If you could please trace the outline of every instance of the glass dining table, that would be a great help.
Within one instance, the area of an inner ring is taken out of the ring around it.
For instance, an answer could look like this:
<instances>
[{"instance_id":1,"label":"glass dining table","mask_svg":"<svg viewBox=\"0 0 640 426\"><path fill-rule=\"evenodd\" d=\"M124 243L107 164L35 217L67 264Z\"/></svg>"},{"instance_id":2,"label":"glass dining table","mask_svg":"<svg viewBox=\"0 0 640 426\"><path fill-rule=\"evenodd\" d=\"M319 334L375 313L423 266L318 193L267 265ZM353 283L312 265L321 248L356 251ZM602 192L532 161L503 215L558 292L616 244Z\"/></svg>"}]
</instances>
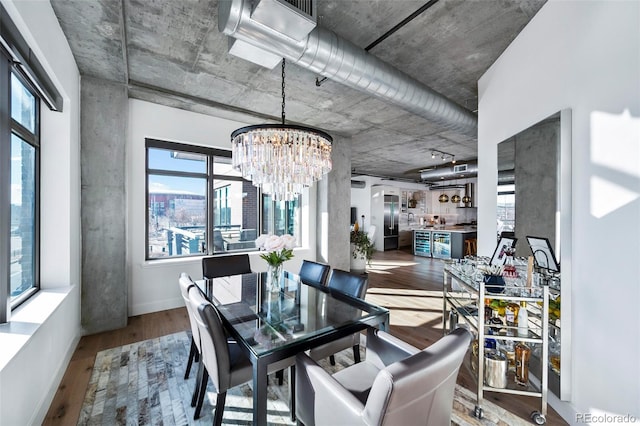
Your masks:
<instances>
[{"instance_id":1,"label":"glass dining table","mask_svg":"<svg viewBox=\"0 0 640 426\"><path fill-rule=\"evenodd\" d=\"M267 369L270 364L289 358L307 350L372 327L387 330L389 318L388 310L326 287L319 287L302 283L298 275L285 271L277 285L267 285L267 273L252 273L202 280L196 282L206 296L217 308L227 329L240 345L251 361L253 368L253 425L267 425ZM290 390L295 394L293 385ZM295 381L289 380L291 386Z\"/></svg>"}]
</instances>

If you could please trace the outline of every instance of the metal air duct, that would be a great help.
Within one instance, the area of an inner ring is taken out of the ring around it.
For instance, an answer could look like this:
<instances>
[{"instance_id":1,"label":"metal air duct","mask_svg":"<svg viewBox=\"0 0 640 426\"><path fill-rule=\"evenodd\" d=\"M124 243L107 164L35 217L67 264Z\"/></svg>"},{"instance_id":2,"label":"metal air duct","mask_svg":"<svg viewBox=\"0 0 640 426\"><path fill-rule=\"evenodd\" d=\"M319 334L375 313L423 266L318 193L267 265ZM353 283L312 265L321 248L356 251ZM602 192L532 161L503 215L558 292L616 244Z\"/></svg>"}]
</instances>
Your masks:
<instances>
[{"instance_id":1,"label":"metal air duct","mask_svg":"<svg viewBox=\"0 0 640 426\"><path fill-rule=\"evenodd\" d=\"M499 170L498 173L498 184L504 184L502 185L510 184L514 184L515 182L515 171L516 170L513 169L509 170Z\"/></svg>"},{"instance_id":2,"label":"metal air duct","mask_svg":"<svg viewBox=\"0 0 640 426\"><path fill-rule=\"evenodd\" d=\"M472 161L462 164L458 164L426 170L423 170L420 175L423 181L431 181L450 180L458 178L463 174L465 178L477 176L478 168L477 161Z\"/></svg>"},{"instance_id":3,"label":"metal air duct","mask_svg":"<svg viewBox=\"0 0 640 426\"><path fill-rule=\"evenodd\" d=\"M299 32L288 34L287 26L278 24L284 20L291 21L303 18L308 24L308 16L298 17L300 11L292 11L283 17L282 12L292 8L292 2L284 0L257 0L253 6L250 0L219 0L218 26L220 31L227 35L257 48L248 59L256 63L274 63L275 57L284 57L311 71L386 101L390 101L404 109L451 129L473 137L477 137L477 117L471 112L345 39L326 29L315 26L306 37L301 39ZM264 52L264 58L256 58L256 52ZM287 2L287 7L276 6L269 5ZM289 25L299 30L303 25ZM259 9L259 19L253 19Z\"/></svg>"}]
</instances>

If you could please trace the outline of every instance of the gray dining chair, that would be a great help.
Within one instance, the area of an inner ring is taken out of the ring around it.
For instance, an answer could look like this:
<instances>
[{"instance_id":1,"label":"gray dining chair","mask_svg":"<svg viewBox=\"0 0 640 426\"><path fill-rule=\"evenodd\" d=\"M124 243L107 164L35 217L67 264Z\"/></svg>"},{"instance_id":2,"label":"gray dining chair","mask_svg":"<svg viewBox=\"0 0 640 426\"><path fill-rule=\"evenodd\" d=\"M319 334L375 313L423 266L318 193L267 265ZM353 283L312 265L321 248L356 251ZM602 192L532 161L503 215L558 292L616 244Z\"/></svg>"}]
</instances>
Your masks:
<instances>
[{"instance_id":1,"label":"gray dining chair","mask_svg":"<svg viewBox=\"0 0 640 426\"><path fill-rule=\"evenodd\" d=\"M248 253L238 255L204 257L202 261L203 278L214 278L232 275L243 274L252 272Z\"/></svg>"},{"instance_id":2,"label":"gray dining chair","mask_svg":"<svg viewBox=\"0 0 640 426\"><path fill-rule=\"evenodd\" d=\"M341 292L350 296L364 300L368 285L368 277L364 274L353 274L349 272L337 269L333 269L327 287L334 290ZM333 354L352 347L355 363L360 362L360 333L355 333L351 335L309 350L309 355L312 359L317 360L329 357L331 365L335 365L335 358Z\"/></svg>"},{"instance_id":3,"label":"gray dining chair","mask_svg":"<svg viewBox=\"0 0 640 426\"><path fill-rule=\"evenodd\" d=\"M315 262L308 260L303 260L299 273L300 280L305 284L319 286L324 286L330 270L330 265ZM277 385L282 385L284 381L284 372L281 370L276 373ZM290 377L290 381L295 378Z\"/></svg>"},{"instance_id":4,"label":"gray dining chair","mask_svg":"<svg viewBox=\"0 0 640 426\"><path fill-rule=\"evenodd\" d=\"M319 263L308 260L303 260L299 273L300 278L303 283L311 285L324 286L330 270L330 266L326 264Z\"/></svg>"},{"instance_id":5,"label":"gray dining chair","mask_svg":"<svg viewBox=\"0 0 640 426\"><path fill-rule=\"evenodd\" d=\"M200 341L199 332L191 306L189 299L189 290L191 286L195 286L195 284L191 279L188 274L183 272L180 276L179 281L179 286L187 311L190 323L191 331L191 342L189 355L186 369L184 379L188 379L192 365L194 361L198 362L200 355Z\"/></svg>"},{"instance_id":6,"label":"gray dining chair","mask_svg":"<svg viewBox=\"0 0 640 426\"><path fill-rule=\"evenodd\" d=\"M458 328L422 351L384 332L370 330L367 339L367 355L365 361L346 368L332 375L327 372L312 359L303 353L296 355L296 415L298 422L307 426L348 424L353 425L420 425L439 426L450 425L456 380L459 369L472 338L471 332L463 328Z\"/></svg>"},{"instance_id":7,"label":"gray dining chair","mask_svg":"<svg viewBox=\"0 0 640 426\"><path fill-rule=\"evenodd\" d=\"M235 340L231 339L225 331L223 323L218 311L205 297L197 286L189 286L189 300L199 332L201 353L196 392L192 398L191 405L196 407L193 420L197 420L200 416L209 379L211 379L217 397L213 425L220 425L222 421L227 390L252 380L253 370L251 362ZM296 360L292 357L269 365L267 370L269 374L292 365ZM294 420L295 407L294 402L294 393L290 397L291 416Z\"/></svg>"},{"instance_id":8,"label":"gray dining chair","mask_svg":"<svg viewBox=\"0 0 640 426\"><path fill-rule=\"evenodd\" d=\"M227 339L220 316L212 304L208 302L197 287L192 286L189 291L189 296L200 335L201 361L199 372L196 407L193 419L199 419L209 378L213 384L217 397L214 419L214 425L221 425L227 390L251 380L252 376L252 366L250 361L235 341Z\"/></svg>"}]
</instances>

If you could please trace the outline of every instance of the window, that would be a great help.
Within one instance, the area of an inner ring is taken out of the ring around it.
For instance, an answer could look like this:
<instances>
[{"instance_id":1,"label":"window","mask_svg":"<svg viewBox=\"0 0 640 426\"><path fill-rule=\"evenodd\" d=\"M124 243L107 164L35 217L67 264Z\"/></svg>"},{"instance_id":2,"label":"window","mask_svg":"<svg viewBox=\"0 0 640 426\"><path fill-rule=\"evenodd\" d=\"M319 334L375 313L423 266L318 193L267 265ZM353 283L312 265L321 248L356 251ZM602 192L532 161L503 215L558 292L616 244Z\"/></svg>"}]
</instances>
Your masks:
<instances>
[{"instance_id":1,"label":"window","mask_svg":"<svg viewBox=\"0 0 640 426\"><path fill-rule=\"evenodd\" d=\"M515 184L498 185L497 204L497 234L499 235L504 231L514 232L515 228Z\"/></svg>"},{"instance_id":2,"label":"window","mask_svg":"<svg viewBox=\"0 0 640 426\"><path fill-rule=\"evenodd\" d=\"M300 227L299 220L300 216L299 205L299 198L293 201L272 201L271 196L263 193L263 219L261 232L265 234L272 234L281 235L285 234L296 235L296 230Z\"/></svg>"},{"instance_id":3,"label":"window","mask_svg":"<svg viewBox=\"0 0 640 426\"><path fill-rule=\"evenodd\" d=\"M39 266L40 232L40 105L47 105L51 111L62 111L63 99L35 55L4 8L0 3L0 272L0 324L10 320L10 310L16 307L40 289Z\"/></svg>"},{"instance_id":4,"label":"window","mask_svg":"<svg viewBox=\"0 0 640 426\"><path fill-rule=\"evenodd\" d=\"M284 234L289 233L299 239L300 221L299 200L288 202L274 202L268 195L261 195L251 182L245 180L231 165L231 151L147 139L147 259L222 253L257 250L255 240L260 233Z\"/></svg>"},{"instance_id":5,"label":"window","mask_svg":"<svg viewBox=\"0 0 640 426\"><path fill-rule=\"evenodd\" d=\"M9 205L0 206L4 211L8 212L8 219L3 218L3 222L8 225L8 230L2 232L3 237L8 234L8 256L1 256L5 263L8 258L8 268L4 265L2 270L8 270L8 274L2 277L3 289L7 288L3 280L8 279L8 294L3 291L0 298L4 307L7 301L12 309L17 306L38 290L39 286L39 170L39 99L27 83L7 62L3 62L4 72L0 73L3 86L10 87L9 95L1 97L3 104L7 107L0 110L9 112L8 117L2 117L0 156L3 160L1 168L8 170L8 175L2 175L3 190L8 192Z\"/></svg>"}]
</instances>

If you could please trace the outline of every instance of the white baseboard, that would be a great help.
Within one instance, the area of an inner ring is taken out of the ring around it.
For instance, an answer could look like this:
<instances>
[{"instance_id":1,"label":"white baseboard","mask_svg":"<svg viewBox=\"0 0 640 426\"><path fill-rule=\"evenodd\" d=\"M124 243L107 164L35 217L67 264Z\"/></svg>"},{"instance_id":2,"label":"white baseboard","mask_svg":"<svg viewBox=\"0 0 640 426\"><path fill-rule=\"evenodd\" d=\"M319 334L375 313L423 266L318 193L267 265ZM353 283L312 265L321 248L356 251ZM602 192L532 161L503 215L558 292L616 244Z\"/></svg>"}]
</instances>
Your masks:
<instances>
[{"instance_id":1,"label":"white baseboard","mask_svg":"<svg viewBox=\"0 0 640 426\"><path fill-rule=\"evenodd\" d=\"M73 355L81 337L80 334L80 328L78 328L77 334L68 348L67 351L58 366L56 375L54 376L50 387L47 393L43 397L41 403L37 405L38 409L34 413L33 421L28 424L43 424L48 411L54 398Z\"/></svg>"},{"instance_id":2,"label":"white baseboard","mask_svg":"<svg viewBox=\"0 0 640 426\"><path fill-rule=\"evenodd\" d=\"M182 307L184 306L184 300L180 297L178 298L168 299L164 300L145 303L130 306L129 312L129 316L133 316L156 312L171 309Z\"/></svg>"}]
</instances>

